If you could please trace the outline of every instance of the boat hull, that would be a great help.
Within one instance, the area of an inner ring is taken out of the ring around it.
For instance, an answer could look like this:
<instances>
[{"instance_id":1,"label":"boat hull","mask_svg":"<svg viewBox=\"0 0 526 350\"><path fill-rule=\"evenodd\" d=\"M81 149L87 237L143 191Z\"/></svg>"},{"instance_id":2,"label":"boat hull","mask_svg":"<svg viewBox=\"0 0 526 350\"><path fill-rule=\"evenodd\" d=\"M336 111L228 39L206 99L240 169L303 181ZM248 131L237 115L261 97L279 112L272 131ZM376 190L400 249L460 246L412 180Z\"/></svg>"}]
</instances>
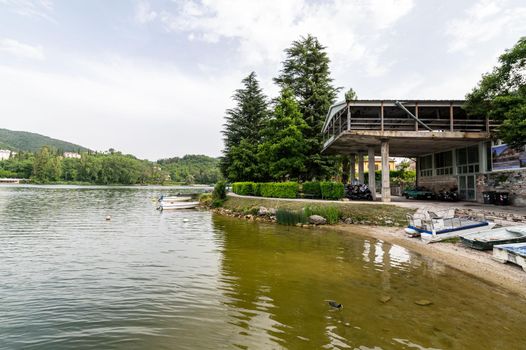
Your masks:
<instances>
[{"instance_id":1,"label":"boat hull","mask_svg":"<svg viewBox=\"0 0 526 350\"><path fill-rule=\"evenodd\" d=\"M168 210L187 209L192 209L196 208L199 204L199 202L180 202L176 203L161 203L160 208L160 210Z\"/></svg>"},{"instance_id":2,"label":"boat hull","mask_svg":"<svg viewBox=\"0 0 526 350\"><path fill-rule=\"evenodd\" d=\"M467 226L463 226L456 228L433 232L430 231L409 226L409 228L414 229L420 232L421 239L426 243L439 242L447 239L454 238L467 234L478 232L482 230L487 230L492 229L495 225L495 223L486 221L471 225Z\"/></svg>"},{"instance_id":3,"label":"boat hull","mask_svg":"<svg viewBox=\"0 0 526 350\"><path fill-rule=\"evenodd\" d=\"M470 234L460 236L462 244L470 248L481 250L491 250L496 245L520 243L526 242L526 226L517 227L503 228L491 230L486 230Z\"/></svg>"},{"instance_id":4,"label":"boat hull","mask_svg":"<svg viewBox=\"0 0 526 350\"><path fill-rule=\"evenodd\" d=\"M516 243L514 244L495 245L493 248L493 259L502 263L511 262L520 266L521 266L524 271L526 271L526 243Z\"/></svg>"}]
</instances>

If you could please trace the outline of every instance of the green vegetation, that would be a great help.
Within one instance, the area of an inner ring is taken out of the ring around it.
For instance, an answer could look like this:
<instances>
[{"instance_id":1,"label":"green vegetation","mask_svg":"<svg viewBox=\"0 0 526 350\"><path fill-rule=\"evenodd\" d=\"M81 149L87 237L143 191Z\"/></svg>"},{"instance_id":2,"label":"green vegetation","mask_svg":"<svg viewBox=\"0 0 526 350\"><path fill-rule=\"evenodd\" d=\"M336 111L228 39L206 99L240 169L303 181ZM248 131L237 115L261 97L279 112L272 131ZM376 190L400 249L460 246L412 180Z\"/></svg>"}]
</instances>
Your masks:
<instances>
[{"instance_id":1,"label":"green vegetation","mask_svg":"<svg viewBox=\"0 0 526 350\"><path fill-rule=\"evenodd\" d=\"M304 196L304 197L311 198L320 198L322 197L321 192L320 182L314 181L312 182L306 182L302 184L302 192Z\"/></svg>"},{"instance_id":2,"label":"green vegetation","mask_svg":"<svg viewBox=\"0 0 526 350\"><path fill-rule=\"evenodd\" d=\"M212 202L211 203L212 207L219 207L223 204L227 197L226 190L226 182L223 180L216 182L211 198Z\"/></svg>"},{"instance_id":3,"label":"green vegetation","mask_svg":"<svg viewBox=\"0 0 526 350\"><path fill-rule=\"evenodd\" d=\"M343 183L334 182L330 182L326 181L327 182L321 182L320 185L321 195L323 199L331 199L336 200L340 199L344 197L344 187Z\"/></svg>"},{"instance_id":4,"label":"green vegetation","mask_svg":"<svg viewBox=\"0 0 526 350\"><path fill-rule=\"evenodd\" d=\"M235 197L229 196L223 205L223 208L240 213L254 213L262 206L267 208L284 209L291 211L297 211L310 210L310 213L322 213L320 215L325 217L324 215L331 216L333 211L337 209L339 218L344 219L350 218L354 223L359 223L375 225L388 226L396 225L403 226L407 224L406 219L406 215L414 212L414 209L400 207L394 205L341 202L336 203L332 202L326 203L320 202L307 204L309 203L298 201L279 200L268 198L255 198ZM328 207L336 209L327 209L329 213L321 211Z\"/></svg>"},{"instance_id":5,"label":"green vegetation","mask_svg":"<svg viewBox=\"0 0 526 350\"><path fill-rule=\"evenodd\" d=\"M22 131L15 131L4 129L0 129L0 148L4 149L8 149L16 151L32 152L34 153L40 150L44 146L48 146L61 152L85 152L89 151L87 148L68 142L55 139L42 135L34 133Z\"/></svg>"},{"instance_id":6,"label":"green vegetation","mask_svg":"<svg viewBox=\"0 0 526 350\"><path fill-rule=\"evenodd\" d=\"M483 75L481 80L478 84L466 97L466 108L469 114L476 115L483 115L490 119L502 122L497 132L496 136L512 147L519 148L526 144L526 77L524 73L526 69L526 37L522 37L512 49L508 50L500 56L498 65L489 73Z\"/></svg>"},{"instance_id":7,"label":"green vegetation","mask_svg":"<svg viewBox=\"0 0 526 350\"><path fill-rule=\"evenodd\" d=\"M35 153L27 152L20 152L8 160L0 161L0 177L20 178L29 179L36 183L59 183L110 184L122 184L126 185L141 184L163 184L172 183L169 173L173 173L192 178L191 182L206 183L214 182L220 178L217 159L204 156L195 156L189 155L182 158L173 158L169 160L163 160L156 163L145 160L141 160L131 155L126 155L112 150L101 153L94 153L82 152L79 158L64 158L59 150L45 146Z\"/></svg>"},{"instance_id":8,"label":"green vegetation","mask_svg":"<svg viewBox=\"0 0 526 350\"><path fill-rule=\"evenodd\" d=\"M276 198L295 198L298 196L299 188L299 184L295 182L284 182L280 183L263 183L259 184L259 189L261 196L265 197Z\"/></svg>"},{"instance_id":9,"label":"green vegetation","mask_svg":"<svg viewBox=\"0 0 526 350\"><path fill-rule=\"evenodd\" d=\"M170 177L171 181L179 183L192 184L196 183L201 184L212 184L222 179L221 173L219 167L219 159L203 155L186 155L180 158L176 157L158 160L157 163Z\"/></svg>"},{"instance_id":10,"label":"green vegetation","mask_svg":"<svg viewBox=\"0 0 526 350\"><path fill-rule=\"evenodd\" d=\"M333 87L329 69L329 60L324 48L314 36L309 36L293 42L291 47L285 51L286 57L280 74L274 81L280 88L280 95L274 100L271 110L254 72L242 80L242 88L236 91L233 98L236 103L235 107L226 111L226 121L223 133L225 140L224 156L221 162L221 172L230 181L257 181L261 182L276 181L326 179L338 173L336 157L321 156L322 142L321 129L329 106L333 103L338 89Z\"/></svg>"},{"instance_id":11,"label":"green vegetation","mask_svg":"<svg viewBox=\"0 0 526 350\"><path fill-rule=\"evenodd\" d=\"M247 195L251 196L256 194L255 193L256 183L252 182L237 182L232 184L232 191L237 194L242 195Z\"/></svg>"},{"instance_id":12,"label":"green vegetation","mask_svg":"<svg viewBox=\"0 0 526 350\"><path fill-rule=\"evenodd\" d=\"M342 213L340 210L340 208L334 205L324 206L326 205L318 205L312 206L310 205L306 207L304 211L306 216L308 217L312 215L317 215L321 216L325 218L329 224L335 224L339 222L340 218L342 218Z\"/></svg>"},{"instance_id":13,"label":"green vegetation","mask_svg":"<svg viewBox=\"0 0 526 350\"><path fill-rule=\"evenodd\" d=\"M291 226L298 224L298 223L303 224L308 224L308 216L306 215L304 210L291 210L282 208L276 209L276 220L278 224L286 225Z\"/></svg>"}]
</instances>

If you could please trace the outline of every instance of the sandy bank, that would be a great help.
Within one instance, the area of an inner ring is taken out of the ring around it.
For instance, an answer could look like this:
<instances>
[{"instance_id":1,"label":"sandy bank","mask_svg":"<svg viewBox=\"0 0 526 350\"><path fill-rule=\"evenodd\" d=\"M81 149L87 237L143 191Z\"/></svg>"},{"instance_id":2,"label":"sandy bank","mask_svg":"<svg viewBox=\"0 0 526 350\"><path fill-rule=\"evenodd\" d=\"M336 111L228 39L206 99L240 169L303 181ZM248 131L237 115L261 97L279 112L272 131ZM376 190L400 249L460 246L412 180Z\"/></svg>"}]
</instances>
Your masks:
<instances>
[{"instance_id":1,"label":"sandy bank","mask_svg":"<svg viewBox=\"0 0 526 350\"><path fill-rule=\"evenodd\" d=\"M332 226L326 226L322 228L336 230L351 234L358 234L382 240L390 243L399 245L419 254L430 257L449 266L496 285L518 294L526 298L526 272L516 265L510 264L502 264L493 260L491 251L479 251L463 247L460 243L455 244L438 242L430 244L424 244L417 238L410 238L404 235L403 231L397 228L357 225L336 225Z\"/></svg>"}]
</instances>

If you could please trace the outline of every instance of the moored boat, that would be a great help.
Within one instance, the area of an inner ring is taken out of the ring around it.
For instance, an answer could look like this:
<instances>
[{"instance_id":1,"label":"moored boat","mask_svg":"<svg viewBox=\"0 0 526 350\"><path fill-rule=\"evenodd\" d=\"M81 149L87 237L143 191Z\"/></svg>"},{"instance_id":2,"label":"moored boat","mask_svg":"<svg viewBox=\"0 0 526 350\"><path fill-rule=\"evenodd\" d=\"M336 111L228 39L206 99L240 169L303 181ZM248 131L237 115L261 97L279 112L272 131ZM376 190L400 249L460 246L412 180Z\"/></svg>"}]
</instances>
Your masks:
<instances>
[{"instance_id":1,"label":"moored boat","mask_svg":"<svg viewBox=\"0 0 526 350\"><path fill-rule=\"evenodd\" d=\"M193 198L188 196L188 197L171 196L169 197L164 197L159 201L162 202L168 203L175 202L181 202L188 201L192 199Z\"/></svg>"},{"instance_id":2,"label":"moored boat","mask_svg":"<svg viewBox=\"0 0 526 350\"><path fill-rule=\"evenodd\" d=\"M493 246L493 259L502 263L511 262L520 266L526 271L526 243L516 243L512 244L508 244L498 245Z\"/></svg>"},{"instance_id":3,"label":"moored boat","mask_svg":"<svg viewBox=\"0 0 526 350\"><path fill-rule=\"evenodd\" d=\"M519 226L515 226L481 231L460 236L462 243L466 246L474 249L483 250L491 250L495 244L496 245L519 243L526 242L526 225Z\"/></svg>"},{"instance_id":4,"label":"moored boat","mask_svg":"<svg viewBox=\"0 0 526 350\"><path fill-rule=\"evenodd\" d=\"M491 229L496 225L493 222L465 217L461 217L455 216L454 210L447 210L439 212L435 212L424 210L423 211L407 216L408 220L408 226L405 233L414 235L419 233L422 240L426 243L436 242L483 230Z\"/></svg>"},{"instance_id":5,"label":"moored boat","mask_svg":"<svg viewBox=\"0 0 526 350\"><path fill-rule=\"evenodd\" d=\"M162 212L162 210L183 209L192 209L196 208L199 204L199 202L177 202L167 203L161 202L159 208Z\"/></svg>"}]
</instances>

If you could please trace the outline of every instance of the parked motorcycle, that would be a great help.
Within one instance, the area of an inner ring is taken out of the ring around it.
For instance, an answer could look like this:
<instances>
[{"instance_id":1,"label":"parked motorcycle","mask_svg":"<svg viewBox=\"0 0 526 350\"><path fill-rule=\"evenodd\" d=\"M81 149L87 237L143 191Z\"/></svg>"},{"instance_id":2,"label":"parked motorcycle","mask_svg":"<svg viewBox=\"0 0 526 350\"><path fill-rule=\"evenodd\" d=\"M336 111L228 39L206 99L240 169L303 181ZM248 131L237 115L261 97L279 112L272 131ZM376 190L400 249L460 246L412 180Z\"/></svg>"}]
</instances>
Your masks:
<instances>
[{"instance_id":1,"label":"parked motorcycle","mask_svg":"<svg viewBox=\"0 0 526 350\"><path fill-rule=\"evenodd\" d=\"M367 185L363 184L352 185L348 184L345 187L345 196L350 199L353 200L373 200L372 195L370 190Z\"/></svg>"}]
</instances>

